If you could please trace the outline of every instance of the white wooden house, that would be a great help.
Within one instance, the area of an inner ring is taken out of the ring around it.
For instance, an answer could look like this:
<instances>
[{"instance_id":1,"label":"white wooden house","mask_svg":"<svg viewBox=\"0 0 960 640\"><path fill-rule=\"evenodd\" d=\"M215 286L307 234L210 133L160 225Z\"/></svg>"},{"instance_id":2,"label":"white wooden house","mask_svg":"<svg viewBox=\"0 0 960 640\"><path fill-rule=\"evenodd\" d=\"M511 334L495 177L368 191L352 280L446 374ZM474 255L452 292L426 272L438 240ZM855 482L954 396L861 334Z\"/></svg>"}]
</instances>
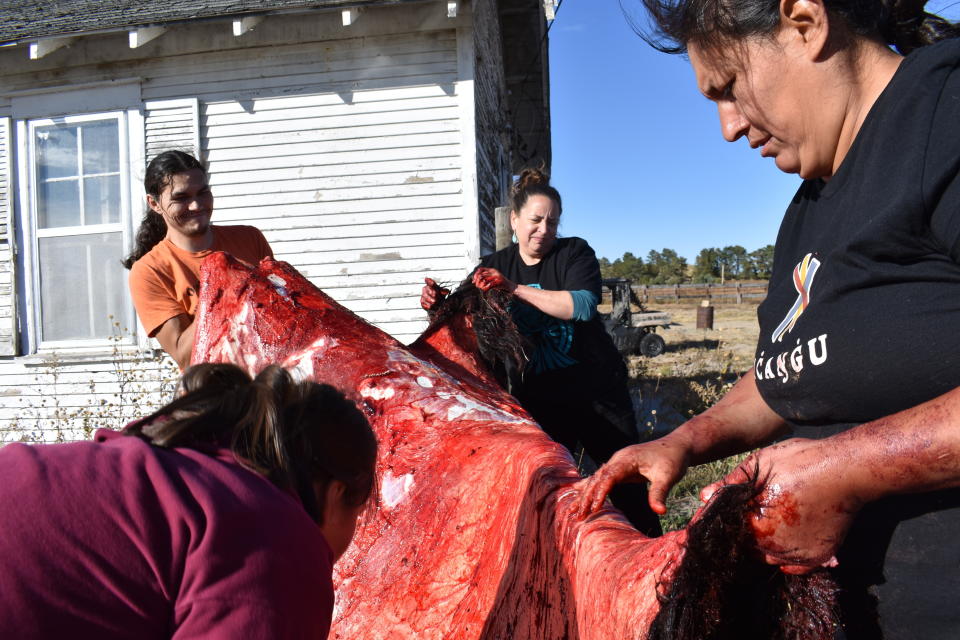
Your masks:
<instances>
[{"instance_id":1,"label":"white wooden house","mask_svg":"<svg viewBox=\"0 0 960 640\"><path fill-rule=\"evenodd\" d=\"M264 232L279 259L287 260L336 299L401 340L411 341L426 325L417 301L424 274L457 283L493 245L494 208L503 203L510 176L524 165L550 162L546 31L554 0L333 0L256 2L248 0L168 0L164 3L123 0L4 1L0 3L0 440L73 438L79 428L121 421L158 402L172 373L137 326L120 260L128 251L144 210L142 180L145 164L154 154L172 147L196 152L208 163L215 200L215 222L254 224Z\"/></svg>"}]
</instances>

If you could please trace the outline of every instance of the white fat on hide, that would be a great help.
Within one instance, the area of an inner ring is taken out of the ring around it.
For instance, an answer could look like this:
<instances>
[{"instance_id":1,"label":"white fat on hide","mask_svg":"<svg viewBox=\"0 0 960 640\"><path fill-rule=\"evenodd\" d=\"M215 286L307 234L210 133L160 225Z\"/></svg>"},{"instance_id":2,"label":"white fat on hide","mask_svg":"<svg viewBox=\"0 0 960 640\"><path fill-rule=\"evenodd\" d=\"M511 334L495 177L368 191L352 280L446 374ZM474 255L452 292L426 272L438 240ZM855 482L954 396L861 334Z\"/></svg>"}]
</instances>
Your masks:
<instances>
[{"instance_id":1,"label":"white fat on hide","mask_svg":"<svg viewBox=\"0 0 960 640\"><path fill-rule=\"evenodd\" d=\"M389 470L384 474L380 488L380 493L384 506L391 509L393 508L406 498L414 484L413 474L409 473L399 476L395 476Z\"/></svg>"},{"instance_id":2,"label":"white fat on hide","mask_svg":"<svg viewBox=\"0 0 960 640\"><path fill-rule=\"evenodd\" d=\"M363 398L367 398L375 400L383 400L392 398L396 394L394 387L372 386L365 386L360 390L360 394Z\"/></svg>"},{"instance_id":3,"label":"white fat on hide","mask_svg":"<svg viewBox=\"0 0 960 640\"><path fill-rule=\"evenodd\" d=\"M324 336L317 339L305 349L288 357L281 365L299 380L303 380L312 379L314 372L313 359L324 352L327 348L336 346L337 342Z\"/></svg>"},{"instance_id":4,"label":"white fat on hide","mask_svg":"<svg viewBox=\"0 0 960 640\"><path fill-rule=\"evenodd\" d=\"M388 360L389 361L396 364L402 363L418 367L430 367L431 365L405 350L399 349L392 349L387 352Z\"/></svg>"},{"instance_id":5,"label":"white fat on hide","mask_svg":"<svg viewBox=\"0 0 960 640\"><path fill-rule=\"evenodd\" d=\"M283 361L283 368L291 370L301 368L313 375L313 362L307 362L323 353L326 348L336 346L337 341L332 339L328 340L324 335L311 342L307 348L294 354Z\"/></svg>"},{"instance_id":6,"label":"white fat on hide","mask_svg":"<svg viewBox=\"0 0 960 640\"><path fill-rule=\"evenodd\" d=\"M309 354L301 354L295 358L297 359L289 358L284 362L283 367L287 369L293 378L298 381L302 381L311 380L314 372L313 365L313 360Z\"/></svg>"},{"instance_id":7,"label":"white fat on hide","mask_svg":"<svg viewBox=\"0 0 960 640\"><path fill-rule=\"evenodd\" d=\"M231 327L235 332L239 332L247 327L247 323L251 318L253 314L253 310L251 304L247 301L246 301L231 322Z\"/></svg>"},{"instance_id":8,"label":"white fat on hide","mask_svg":"<svg viewBox=\"0 0 960 640\"><path fill-rule=\"evenodd\" d=\"M254 311L248 301L243 305L229 323L229 330L224 338L218 343L220 357L220 361L231 362L238 362L240 355L236 346L249 342L250 333L248 323ZM245 355L243 361L251 371L255 370L256 364L251 365L249 355ZM255 344L259 342L257 335L252 336Z\"/></svg>"},{"instance_id":9,"label":"white fat on hide","mask_svg":"<svg viewBox=\"0 0 960 640\"><path fill-rule=\"evenodd\" d=\"M220 340L212 351L213 353L218 354L217 357L221 362L236 362L237 356L236 349L231 338L229 337Z\"/></svg>"},{"instance_id":10,"label":"white fat on hide","mask_svg":"<svg viewBox=\"0 0 960 640\"><path fill-rule=\"evenodd\" d=\"M270 274L267 279L274 287L278 294L285 298L289 298L289 294L286 288L287 282L283 278L276 274Z\"/></svg>"},{"instance_id":11,"label":"white fat on hide","mask_svg":"<svg viewBox=\"0 0 960 640\"><path fill-rule=\"evenodd\" d=\"M439 398L453 403L447 409L446 419L454 420L471 413L469 418L475 420L487 420L510 423L524 423L530 421L473 399L462 394L446 393L441 392L437 394Z\"/></svg>"},{"instance_id":12,"label":"white fat on hide","mask_svg":"<svg viewBox=\"0 0 960 640\"><path fill-rule=\"evenodd\" d=\"M428 361L420 359L407 351L395 349L388 351L388 361L393 365L392 370L414 375L419 371L429 372L432 377L418 376L417 381L420 386L426 388L432 388L439 385L461 386L461 383L451 376L447 372ZM420 380L426 380L426 385Z\"/></svg>"}]
</instances>

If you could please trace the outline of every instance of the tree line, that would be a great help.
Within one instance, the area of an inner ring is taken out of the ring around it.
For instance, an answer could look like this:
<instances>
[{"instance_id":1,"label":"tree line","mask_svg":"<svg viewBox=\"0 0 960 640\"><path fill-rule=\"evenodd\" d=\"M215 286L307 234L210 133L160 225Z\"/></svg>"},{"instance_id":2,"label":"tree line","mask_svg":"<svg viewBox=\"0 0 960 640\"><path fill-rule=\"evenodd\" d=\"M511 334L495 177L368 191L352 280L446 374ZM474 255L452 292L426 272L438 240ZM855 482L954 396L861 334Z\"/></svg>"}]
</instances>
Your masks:
<instances>
[{"instance_id":1,"label":"tree line","mask_svg":"<svg viewBox=\"0 0 960 640\"><path fill-rule=\"evenodd\" d=\"M660 251L651 250L645 260L629 252L611 262L605 257L598 258L603 278L627 278L639 284L664 284L709 283L733 280L764 280L769 279L773 263L773 245L767 245L750 252L738 244L721 248L705 248L700 251L693 265L689 265L686 259L671 249L665 248Z\"/></svg>"}]
</instances>

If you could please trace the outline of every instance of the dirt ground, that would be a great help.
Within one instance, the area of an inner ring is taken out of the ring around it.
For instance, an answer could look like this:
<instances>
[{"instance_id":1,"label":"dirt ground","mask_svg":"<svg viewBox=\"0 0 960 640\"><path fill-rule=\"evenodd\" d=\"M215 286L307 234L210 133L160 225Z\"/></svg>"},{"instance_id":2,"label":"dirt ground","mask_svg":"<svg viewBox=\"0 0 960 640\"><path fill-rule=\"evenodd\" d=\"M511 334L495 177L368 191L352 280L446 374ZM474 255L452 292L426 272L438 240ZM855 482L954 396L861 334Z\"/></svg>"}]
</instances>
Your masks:
<instances>
[{"instance_id":1,"label":"dirt ground","mask_svg":"<svg viewBox=\"0 0 960 640\"><path fill-rule=\"evenodd\" d=\"M657 329L666 342L666 351L658 357L631 356L627 357L633 389L639 398L638 426L649 435L659 436L714 403L737 378L751 367L759 331L756 318L756 304L715 305L713 329L696 329L697 305L679 305L661 305L655 310L670 313L672 321L670 327Z\"/></svg>"},{"instance_id":2,"label":"dirt ground","mask_svg":"<svg viewBox=\"0 0 960 640\"><path fill-rule=\"evenodd\" d=\"M712 360L715 366L728 364L743 372L751 366L759 331L756 316L756 306L751 304L714 306L713 330L696 329L697 307L689 305L662 305L656 310L670 313L672 321L670 327L657 330L667 343L666 353L648 360L648 373L656 372L665 373L672 367L675 371L696 364L699 359L705 357Z\"/></svg>"}]
</instances>

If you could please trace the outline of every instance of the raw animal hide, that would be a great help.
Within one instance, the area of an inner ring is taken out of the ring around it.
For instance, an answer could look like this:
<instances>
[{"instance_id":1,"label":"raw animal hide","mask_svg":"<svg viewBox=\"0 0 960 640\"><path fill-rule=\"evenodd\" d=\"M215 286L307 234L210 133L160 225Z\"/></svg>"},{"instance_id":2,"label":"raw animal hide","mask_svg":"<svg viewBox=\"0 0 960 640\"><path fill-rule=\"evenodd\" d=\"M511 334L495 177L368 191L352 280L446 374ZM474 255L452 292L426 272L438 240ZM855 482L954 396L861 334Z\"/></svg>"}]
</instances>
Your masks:
<instances>
[{"instance_id":1,"label":"raw animal hide","mask_svg":"<svg viewBox=\"0 0 960 640\"><path fill-rule=\"evenodd\" d=\"M254 373L271 363L279 363L303 377L332 384L351 396L367 414L379 441L377 504L368 511L352 545L334 569L337 598L331 637L350 640L381 639L541 639L602 640L645 637L660 607L656 591L683 556L686 530L651 539L642 536L612 507L582 522L571 514L577 491L570 485L579 478L568 451L547 437L520 406L490 378L479 361L465 326L441 326L408 348L332 300L285 263L266 259L255 270L219 252L204 261L194 362L233 362Z\"/></svg>"}]
</instances>

